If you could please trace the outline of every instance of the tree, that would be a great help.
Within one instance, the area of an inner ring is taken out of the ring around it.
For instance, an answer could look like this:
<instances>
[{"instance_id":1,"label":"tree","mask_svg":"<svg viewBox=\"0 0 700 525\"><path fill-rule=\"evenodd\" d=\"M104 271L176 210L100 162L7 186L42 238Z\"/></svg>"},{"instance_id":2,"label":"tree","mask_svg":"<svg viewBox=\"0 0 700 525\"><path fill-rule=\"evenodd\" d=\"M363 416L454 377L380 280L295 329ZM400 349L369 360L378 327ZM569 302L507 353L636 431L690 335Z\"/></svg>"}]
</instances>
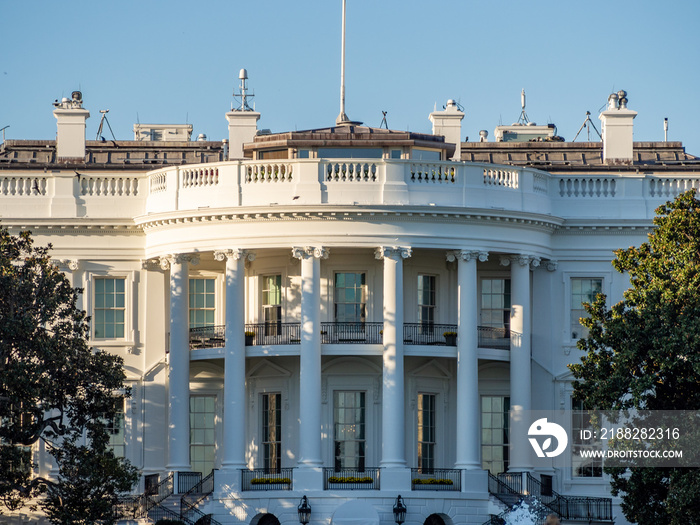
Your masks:
<instances>
[{"instance_id":1,"label":"tree","mask_svg":"<svg viewBox=\"0 0 700 525\"><path fill-rule=\"evenodd\" d=\"M654 222L655 228L641 246L616 251L612 264L616 270L629 275L631 286L624 294L623 300L608 309L605 295L599 295L593 303L585 306L590 318L581 321L589 328L588 338L578 341L578 348L586 352L580 363L569 366L575 376L574 395L583 400L586 408L601 410L639 409L659 411L700 410L700 204L692 190L659 207ZM693 468L617 468L605 468L611 476L612 493L622 497L622 508L628 520L644 525L700 523L700 503L697 496L700 485L700 470Z\"/></svg>"},{"instance_id":2,"label":"tree","mask_svg":"<svg viewBox=\"0 0 700 525\"><path fill-rule=\"evenodd\" d=\"M9 510L16 510L35 497L44 494L40 501L54 523L112 523L111 506L118 492L131 489L137 478L136 470L124 460L115 457L109 447L105 418L115 417L117 406L129 392L125 387L122 360L117 356L93 351L88 344L89 328L87 315L77 307L78 289L73 289L68 280L51 261L48 247L35 247L28 231L13 237L5 228L0 228L0 500ZM43 442L59 467L59 479L51 480L32 476L32 459L30 447L39 441ZM52 511L58 503L75 516L89 517L92 521L66 520ZM80 480L100 484L100 489L82 492L80 498L72 497ZM101 511L107 500L111 509Z\"/></svg>"}]
</instances>

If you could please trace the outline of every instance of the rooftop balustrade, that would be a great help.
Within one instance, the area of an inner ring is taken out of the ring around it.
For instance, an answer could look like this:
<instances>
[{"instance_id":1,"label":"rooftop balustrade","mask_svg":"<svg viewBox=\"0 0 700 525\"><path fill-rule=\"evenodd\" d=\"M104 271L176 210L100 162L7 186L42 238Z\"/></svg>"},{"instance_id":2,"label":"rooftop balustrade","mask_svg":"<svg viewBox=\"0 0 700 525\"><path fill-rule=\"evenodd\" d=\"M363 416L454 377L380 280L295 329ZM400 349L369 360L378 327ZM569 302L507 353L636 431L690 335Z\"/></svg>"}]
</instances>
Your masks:
<instances>
[{"instance_id":1,"label":"rooftop balustrade","mask_svg":"<svg viewBox=\"0 0 700 525\"><path fill-rule=\"evenodd\" d=\"M156 214L221 209L308 205L397 205L418 207L446 207L488 209L571 218L608 218L649 219L657 205L688 189L700 187L700 180L691 173L632 174L572 174L556 175L530 168L477 163L433 162L392 159L291 159L270 161L246 160L168 167L146 173L77 173L71 170L40 174L24 171L3 170L0 174L0 214L5 218L94 218L131 219Z\"/></svg>"}]
</instances>

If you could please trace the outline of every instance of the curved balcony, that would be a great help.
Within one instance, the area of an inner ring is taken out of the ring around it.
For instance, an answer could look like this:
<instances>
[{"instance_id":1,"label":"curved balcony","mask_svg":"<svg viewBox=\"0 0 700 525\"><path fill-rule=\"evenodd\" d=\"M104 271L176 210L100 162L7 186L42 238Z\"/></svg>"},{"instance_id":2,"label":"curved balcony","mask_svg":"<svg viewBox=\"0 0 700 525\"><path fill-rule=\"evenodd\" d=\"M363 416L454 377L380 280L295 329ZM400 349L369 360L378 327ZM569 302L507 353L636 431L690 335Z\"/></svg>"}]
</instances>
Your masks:
<instances>
[{"instance_id":1,"label":"curved balcony","mask_svg":"<svg viewBox=\"0 0 700 525\"><path fill-rule=\"evenodd\" d=\"M383 322L361 322L357 323L321 322L321 344L382 344ZM244 328L246 334L245 341L246 346L286 345L301 344L301 323L268 322L267 323L247 323ZM447 346L456 346L457 336L457 324L403 323L403 345ZM191 350L210 348L223 348L225 344L225 325L189 328L189 346ZM511 337L518 337L516 333L504 328L478 326L478 347L488 349L509 350Z\"/></svg>"}]
</instances>

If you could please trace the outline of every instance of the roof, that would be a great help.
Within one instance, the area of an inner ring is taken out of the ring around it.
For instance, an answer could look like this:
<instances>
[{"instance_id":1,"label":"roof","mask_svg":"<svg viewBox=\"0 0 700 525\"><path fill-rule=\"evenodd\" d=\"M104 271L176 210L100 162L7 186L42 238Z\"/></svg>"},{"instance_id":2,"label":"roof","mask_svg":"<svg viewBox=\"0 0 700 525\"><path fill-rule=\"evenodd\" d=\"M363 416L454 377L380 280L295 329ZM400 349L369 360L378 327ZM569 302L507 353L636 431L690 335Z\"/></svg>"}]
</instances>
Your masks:
<instances>
[{"instance_id":1,"label":"roof","mask_svg":"<svg viewBox=\"0 0 700 525\"><path fill-rule=\"evenodd\" d=\"M177 142L155 141L86 141L86 154L84 160L69 159L63 162L56 158L56 140L7 140L0 147L0 169L31 169L57 167L75 168L137 170L142 171L164 166L224 161L224 151L222 142L212 141L187 141Z\"/></svg>"},{"instance_id":2,"label":"roof","mask_svg":"<svg viewBox=\"0 0 700 525\"><path fill-rule=\"evenodd\" d=\"M700 158L686 153L681 142L634 142L633 147L633 161L631 165L607 164L602 161L602 142L554 142L534 141L532 142L466 142L461 144L461 160L468 161L533 167L554 173L576 171L584 172L629 169L643 170L647 167L656 171L700 171Z\"/></svg>"}]
</instances>

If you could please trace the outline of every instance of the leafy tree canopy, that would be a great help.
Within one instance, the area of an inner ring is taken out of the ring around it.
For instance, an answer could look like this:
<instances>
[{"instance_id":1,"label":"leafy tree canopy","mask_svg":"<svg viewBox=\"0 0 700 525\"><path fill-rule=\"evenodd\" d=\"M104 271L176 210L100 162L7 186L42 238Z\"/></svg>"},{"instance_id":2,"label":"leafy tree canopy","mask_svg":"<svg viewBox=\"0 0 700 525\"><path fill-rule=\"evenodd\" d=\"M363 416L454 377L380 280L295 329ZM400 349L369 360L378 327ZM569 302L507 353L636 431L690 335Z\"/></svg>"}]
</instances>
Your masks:
<instances>
[{"instance_id":1,"label":"leafy tree canopy","mask_svg":"<svg viewBox=\"0 0 700 525\"><path fill-rule=\"evenodd\" d=\"M631 286L624 294L623 300L608 309L605 295L599 295L593 303L585 306L590 318L581 321L589 328L589 337L578 342L578 347L587 353L578 364L569 365L575 377L574 396L583 400L586 408L602 410L632 408L652 410L700 410L700 202L692 190L659 207L653 223L656 227L641 246L618 250L612 263L616 270L629 274ZM647 468L605 468L611 476L613 494L622 494L622 507L628 520L644 525L700 523L700 504L697 497L700 478L699 469ZM689 516L695 516L696 521L688 521Z\"/></svg>"},{"instance_id":2,"label":"leafy tree canopy","mask_svg":"<svg viewBox=\"0 0 700 525\"><path fill-rule=\"evenodd\" d=\"M68 280L51 261L48 248L34 246L28 231L14 237L4 227L0 231L0 501L10 510L17 510L30 499L48 491L40 501L54 523L111 523L109 513L103 514L100 522L85 506L103 506L106 500L114 500L119 491L128 490L136 480L136 470L123 460L115 458L109 446L105 420L115 416L117 403L130 393L124 387L124 376L121 358L110 354L93 352L88 345L89 327L85 312L76 307L79 290L72 288ZM54 481L32 476L31 446L43 442L59 467L59 478ZM71 499L76 484L89 477L100 486L94 492L81 490L83 506L72 508L79 501ZM51 515L51 509L60 506L73 513L72 521ZM90 516L93 521L81 521L74 516Z\"/></svg>"}]
</instances>

